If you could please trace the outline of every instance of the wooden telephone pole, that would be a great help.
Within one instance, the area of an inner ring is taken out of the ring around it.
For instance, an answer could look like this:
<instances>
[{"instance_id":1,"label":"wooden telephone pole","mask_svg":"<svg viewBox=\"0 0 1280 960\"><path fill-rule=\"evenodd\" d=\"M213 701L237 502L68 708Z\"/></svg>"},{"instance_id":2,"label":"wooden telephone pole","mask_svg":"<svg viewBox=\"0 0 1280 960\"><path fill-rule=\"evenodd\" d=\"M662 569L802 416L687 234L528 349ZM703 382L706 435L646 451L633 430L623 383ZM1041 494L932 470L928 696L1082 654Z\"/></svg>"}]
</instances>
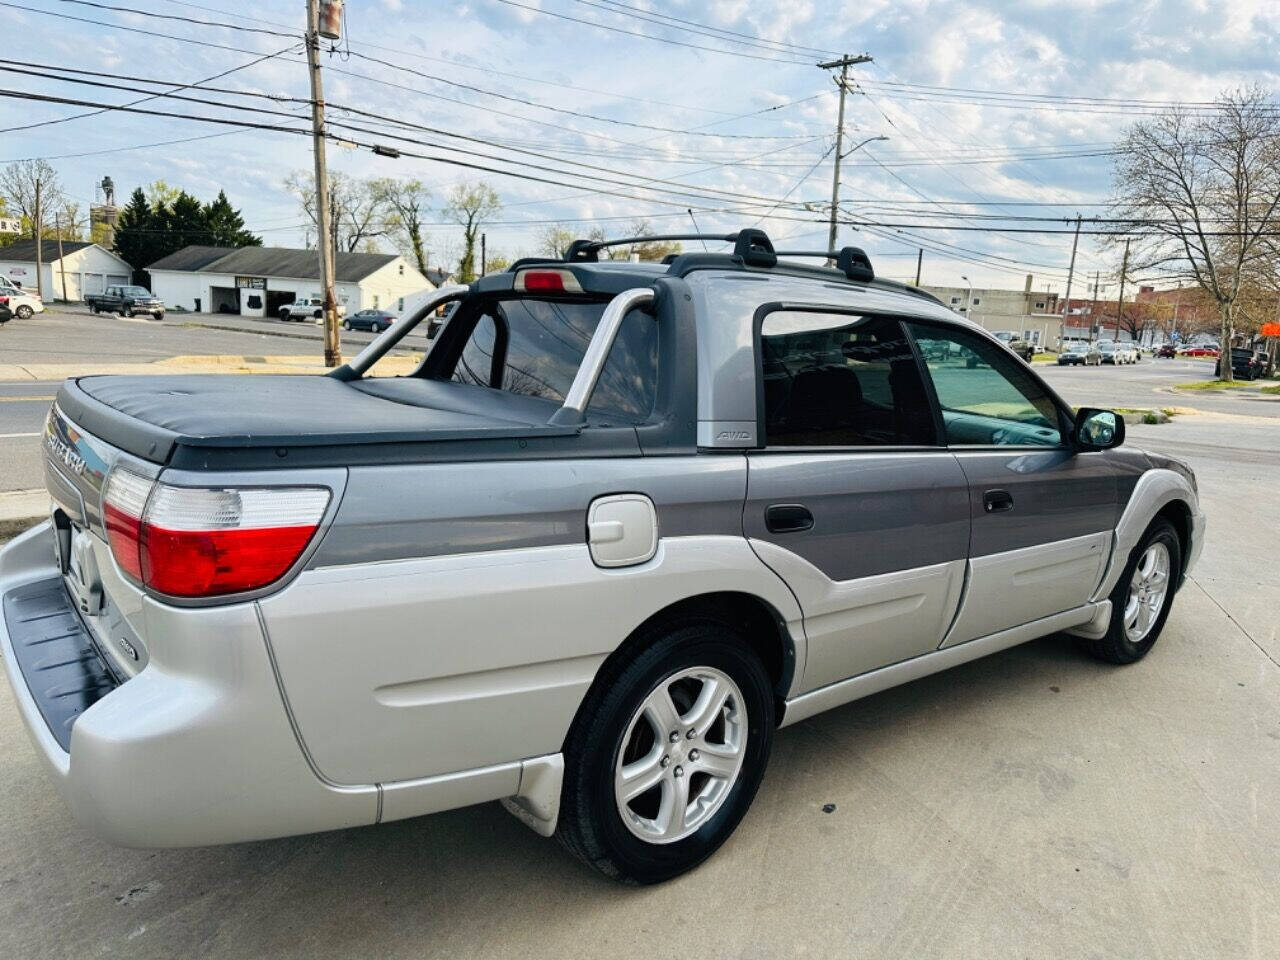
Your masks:
<instances>
[{"instance_id":1,"label":"wooden telephone pole","mask_svg":"<svg viewBox=\"0 0 1280 960\"><path fill-rule=\"evenodd\" d=\"M36 289L37 295L42 301L44 296L43 285L42 229L42 182L38 177L35 182L34 203L34 226L36 277Z\"/></svg>"},{"instance_id":2,"label":"wooden telephone pole","mask_svg":"<svg viewBox=\"0 0 1280 960\"><path fill-rule=\"evenodd\" d=\"M324 359L327 367L337 367L342 361L334 278L334 239L332 231L329 187L325 147L325 123L323 90L318 55L321 35L320 20L320 0L307 0L307 28L305 40L310 79L312 106L313 144L317 213L319 264L323 303L324 339Z\"/></svg>"},{"instance_id":3,"label":"wooden telephone pole","mask_svg":"<svg viewBox=\"0 0 1280 960\"><path fill-rule=\"evenodd\" d=\"M841 72L837 82L840 92L834 156L834 166L829 229L828 250L836 250L837 220L840 180L840 165L842 157L844 117L849 66L869 62L873 59L865 54L856 56L846 55L836 60L820 63L819 67L825 70L840 68Z\"/></svg>"}]
</instances>

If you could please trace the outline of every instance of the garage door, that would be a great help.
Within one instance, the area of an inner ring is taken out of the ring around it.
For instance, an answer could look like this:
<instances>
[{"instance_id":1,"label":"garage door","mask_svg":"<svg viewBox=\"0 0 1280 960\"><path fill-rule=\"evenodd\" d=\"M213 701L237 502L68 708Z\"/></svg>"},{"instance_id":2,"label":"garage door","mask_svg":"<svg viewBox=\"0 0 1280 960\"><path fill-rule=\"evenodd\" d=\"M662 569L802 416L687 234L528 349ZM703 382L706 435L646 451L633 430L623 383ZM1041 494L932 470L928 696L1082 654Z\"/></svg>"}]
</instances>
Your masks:
<instances>
[{"instance_id":1,"label":"garage door","mask_svg":"<svg viewBox=\"0 0 1280 960\"><path fill-rule=\"evenodd\" d=\"M105 287L103 274L97 273L83 273L83 291L84 295L94 295L103 293Z\"/></svg>"},{"instance_id":2,"label":"garage door","mask_svg":"<svg viewBox=\"0 0 1280 960\"><path fill-rule=\"evenodd\" d=\"M130 282L130 278L125 275L107 275L107 285L128 285Z\"/></svg>"}]
</instances>

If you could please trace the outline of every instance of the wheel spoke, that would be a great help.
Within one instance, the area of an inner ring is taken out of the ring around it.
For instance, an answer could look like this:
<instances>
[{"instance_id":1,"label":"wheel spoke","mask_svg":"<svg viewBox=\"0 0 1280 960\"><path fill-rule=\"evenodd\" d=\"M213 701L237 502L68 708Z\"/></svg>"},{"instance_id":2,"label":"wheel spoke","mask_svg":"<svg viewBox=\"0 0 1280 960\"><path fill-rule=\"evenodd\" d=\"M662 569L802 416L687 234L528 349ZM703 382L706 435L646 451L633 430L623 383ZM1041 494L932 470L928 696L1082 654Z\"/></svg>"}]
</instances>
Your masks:
<instances>
[{"instance_id":1,"label":"wheel spoke","mask_svg":"<svg viewBox=\"0 0 1280 960\"><path fill-rule=\"evenodd\" d=\"M730 692L725 685L712 678L706 678L698 697L693 706L680 720L681 724L702 734L710 728L723 709Z\"/></svg>"},{"instance_id":2,"label":"wheel spoke","mask_svg":"<svg viewBox=\"0 0 1280 960\"><path fill-rule=\"evenodd\" d=\"M728 745L704 744L699 749L699 759L693 762L695 769L717 779L731 779L738 769L738 752Z\"/></svg>"},{"instance_id":3,"label":"wheel spoke","mask_svg":"<svg viewBox=\"0 0 1280 960\"><path fill-rule=\"evenodd\" d=\"M689 777L671 777L663 782L661 805L654 822L664 838L676 835L683 831L688 805Z\"/></svg>"},{"instance_id":4,"label":"wheel spoke","mask_svg":"<svg viewBox=\"0 0 1280 960\"><path fill-rule=\"evenodd\" d=\"M645 757L621 768L615 776L615 786L619 797L625 802L629 802L649 790L661 781L665 771L660 762L663 754L662 744L658 743L652 751Z\"/></svg>"},{"instance_id":5,"label":"wheel spoke","mask_svg":"<svg viewBox=\"0 0 1280 960\"><path fill-rule=\"evenodd\" d=\"M665 741L669 733L678 730L681 723L680 716L671 698L668 686L664 683L649 696L644 705L644 712L649 721L653 725L658 741Z\"/></svg>"}]
</instances>

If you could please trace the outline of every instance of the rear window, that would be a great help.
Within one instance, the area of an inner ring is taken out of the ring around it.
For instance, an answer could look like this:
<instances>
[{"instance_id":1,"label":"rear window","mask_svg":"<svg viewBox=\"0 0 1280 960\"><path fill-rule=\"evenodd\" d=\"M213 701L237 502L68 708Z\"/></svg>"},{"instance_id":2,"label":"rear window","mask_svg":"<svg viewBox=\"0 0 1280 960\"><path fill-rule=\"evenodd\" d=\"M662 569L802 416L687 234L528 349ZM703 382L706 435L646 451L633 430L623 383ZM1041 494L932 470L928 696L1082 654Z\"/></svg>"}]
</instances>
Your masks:
<instances>
[{"instance_id":1,"label":"rear window","mask_svg":"<svg viewBox=\"0 0 1280 960\"><path fill-rule=\"evenodd\" d=\"M484 305L454 369L452 379L561 403L570 387L607 304L578 301L508 299ZM647 418L653 409L657 375L657 326L651 316L635 310L625 318L587 410L589 422L640 422Z\"/></svg>"}]
</instances>

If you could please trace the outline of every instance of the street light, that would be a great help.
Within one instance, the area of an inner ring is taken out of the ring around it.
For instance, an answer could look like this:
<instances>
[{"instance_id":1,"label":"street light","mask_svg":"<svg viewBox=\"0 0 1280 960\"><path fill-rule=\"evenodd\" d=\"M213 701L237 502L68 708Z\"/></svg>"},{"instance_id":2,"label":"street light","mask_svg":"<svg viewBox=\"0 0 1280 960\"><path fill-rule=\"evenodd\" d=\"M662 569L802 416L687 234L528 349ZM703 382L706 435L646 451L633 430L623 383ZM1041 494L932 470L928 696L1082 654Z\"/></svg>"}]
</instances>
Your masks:
<instances>
[{"instance_id":1,"label":"street light","mask_svg":"<svg viewBox=\"0 0 1280 960\"><path fill-rule=\"evenodd\" d=\"M887 141L889 137L882 135L870 137L862 141L843 154L839 152L840 140L838 136L835 154L835 164L829 229L828 250L834 250L836 246L837 228L837 218L840 180L839 178L840 162L869 143L879 141ZM835 262L829 259L828 266Z\"/></svg>"},{"instance_id":2,"label":"street light","mask_svg":"<svg viewBox=\"0 0 1280 960\"><path fill-rule=\"evenodd\" d=\"M968 286L968 295L965 313L967 318L971 319L971 311L973 295L973 285L967 276L962 275L961 279L965 281Z\"/></svg>"}]
</instances>

